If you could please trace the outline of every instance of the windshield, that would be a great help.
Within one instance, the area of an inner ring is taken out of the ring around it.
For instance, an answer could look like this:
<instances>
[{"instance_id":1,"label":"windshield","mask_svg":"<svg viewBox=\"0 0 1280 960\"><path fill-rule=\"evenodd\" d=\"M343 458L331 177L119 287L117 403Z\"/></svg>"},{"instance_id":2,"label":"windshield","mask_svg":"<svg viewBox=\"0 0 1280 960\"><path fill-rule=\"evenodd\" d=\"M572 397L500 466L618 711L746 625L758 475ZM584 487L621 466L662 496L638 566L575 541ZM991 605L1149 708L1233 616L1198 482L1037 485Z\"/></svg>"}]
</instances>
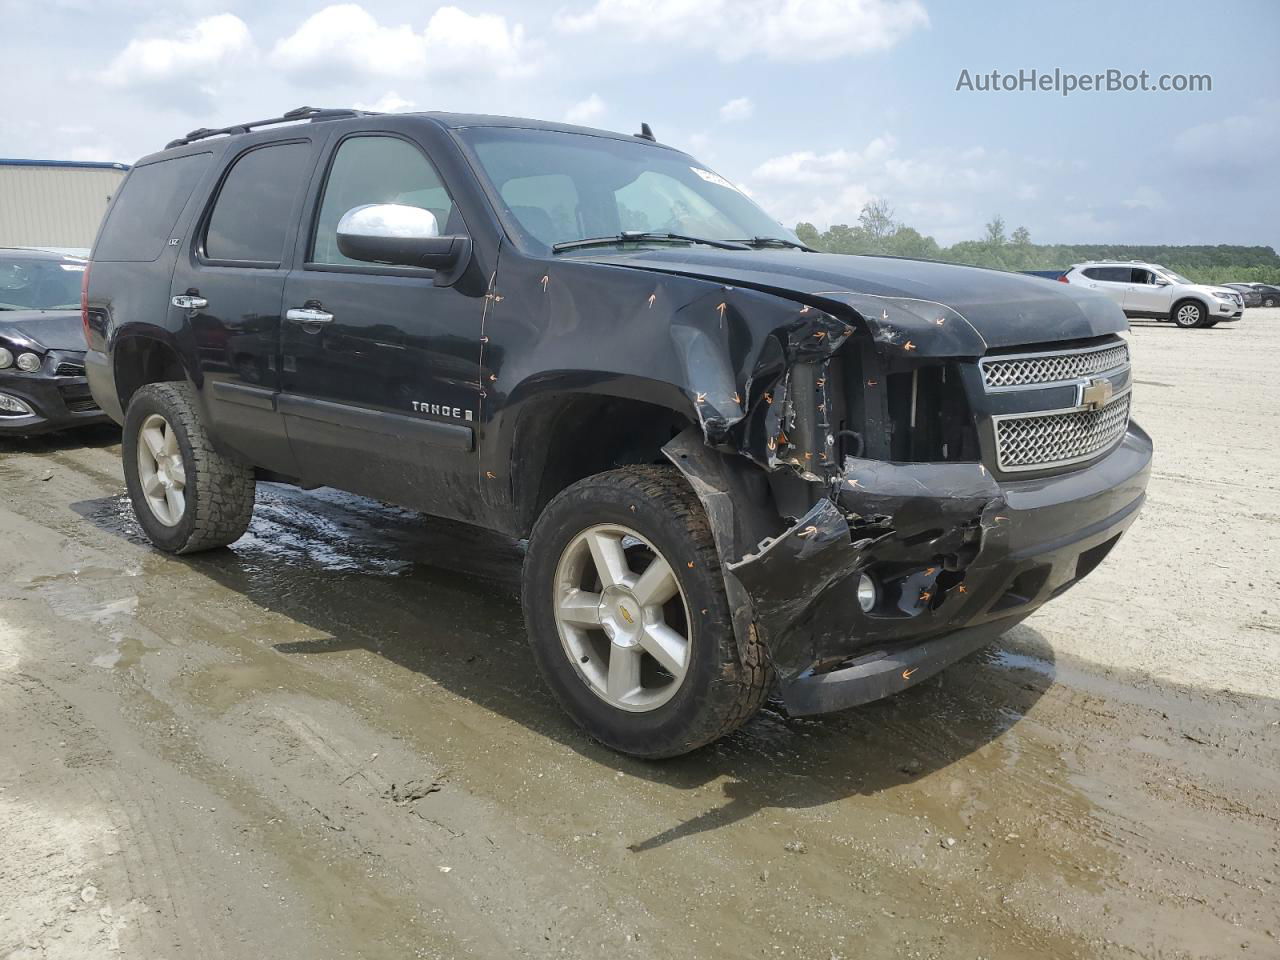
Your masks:
<instances>
[{"instance_id":1,"label":"windshield","mask_svg":"<svg viewBox=\"0 0 1280 960\"><path fill-rule=\"evenodd\" d=\"M625 231L678 234L721 241L760 237L777 238L795 242L796 238L729 182L683 153L637 141L624 141L598 136L532 129L475 127L458 131L507 212L533 243L548 249L555 245L591 238L615 236Z\"/></svg>"},{"instance_id":2,"label":"windshield","mask_svg":"<svg viewBox=\"0 0 1280 960\"><path fill-rule=\"evenodd\" d=\"M39 259L0 252L0 310L46 310L79 309L81 285L85 264L79 262Z\"/></svg>"},{"instance_id":3,"label":"windshield","mask_svg":"<svg viewBox=\"0 0 1280 960\"><path fill-rule=\"evenodd\" d=\"M1176 283L1188 285L1194 284L1194 282L1166 268L1160 268L1160 272L1168 279Z\"/></svg>"}]
</instances>

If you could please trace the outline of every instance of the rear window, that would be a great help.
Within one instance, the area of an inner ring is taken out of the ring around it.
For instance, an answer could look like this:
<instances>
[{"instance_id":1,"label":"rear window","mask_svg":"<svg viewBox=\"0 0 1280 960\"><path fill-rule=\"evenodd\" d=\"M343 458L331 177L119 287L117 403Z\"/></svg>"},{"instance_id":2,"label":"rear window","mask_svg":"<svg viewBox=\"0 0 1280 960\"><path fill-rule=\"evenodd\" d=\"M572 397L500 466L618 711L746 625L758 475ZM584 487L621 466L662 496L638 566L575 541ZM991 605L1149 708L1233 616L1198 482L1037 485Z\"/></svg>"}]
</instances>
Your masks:
<instances>
[{"instance_id":1,"label":"rear window","mask_svg":"<svg viewBox=\"0 0 1280 960\"><path fill-rule=\"evenodd\" d=\"M134 167L124 182L93 252L93 259L100 261L154 261L160 256L184 207L212 159L211 153L200 153L156 162Z\"/></svg>"},{"instance_id":2,"label":"rear window","mask_svg":"<svg viewBox=\"0 0 1280 960\"><path fill-rule=\"evenodd\" d=\"M291 227L293 210L298 193L306 183L312 144L305 142L292 142L255 148L244 154L235 161L221 188L209 219L204 246L204 257L215 261L277 265L282 261L285 238Z\"/></svg>"}]
</instances>

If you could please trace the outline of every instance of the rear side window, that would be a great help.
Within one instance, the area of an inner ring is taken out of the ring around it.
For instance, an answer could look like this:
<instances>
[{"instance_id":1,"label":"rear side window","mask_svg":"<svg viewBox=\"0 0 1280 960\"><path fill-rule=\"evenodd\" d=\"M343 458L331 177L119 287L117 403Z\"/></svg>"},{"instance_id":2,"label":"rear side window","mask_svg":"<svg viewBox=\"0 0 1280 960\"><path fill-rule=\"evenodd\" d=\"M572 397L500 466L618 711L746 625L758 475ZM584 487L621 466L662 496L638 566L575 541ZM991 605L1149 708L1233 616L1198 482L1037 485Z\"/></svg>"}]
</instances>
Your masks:
<instances>
[{"instance_id":1,"label":"rear side window","mask_svg":"<svg viewBox=\"0 0 1280 960\"><path fill-rule=\"evenodd\" d=\"M282 261L285 239L290 229L296 199L307 178L311 148L308 142L293 142L256 148L244 154L235 161L223 183L208 221L204 244L204 257L214 261L277 265Z\"/></svg>"},{"instance_id":2,"label":"rear side window","mask_svg":"<svg viewBox=\"0 0 1280 960\"><path fill-rule=\"evenodd\" d=\"M1132 274L1129 268L1117 267L1100 267L1096 268L1089 268L1083 271L1084 275L1091 279L1106 282L1130 283Z\"/></svg>"},{"instance_id":3,"label":"rear side window","mask_svg":"<svg viewBox=\"0 0 1280 960\"><path fill-rule=\"evenodd\" d=\"M211 153L199 153L134 167L124 182L93 252L93 259L101 261L154 261L160 256L185 205L211 161Z\"/></svg>"}]
</instances>

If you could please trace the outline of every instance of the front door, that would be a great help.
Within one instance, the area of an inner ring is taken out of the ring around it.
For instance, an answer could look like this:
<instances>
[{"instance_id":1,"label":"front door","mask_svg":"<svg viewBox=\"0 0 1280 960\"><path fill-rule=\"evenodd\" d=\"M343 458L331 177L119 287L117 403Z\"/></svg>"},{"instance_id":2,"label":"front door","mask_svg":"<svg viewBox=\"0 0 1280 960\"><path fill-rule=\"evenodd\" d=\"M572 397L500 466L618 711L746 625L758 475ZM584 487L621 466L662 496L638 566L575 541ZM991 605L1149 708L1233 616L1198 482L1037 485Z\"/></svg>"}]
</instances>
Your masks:
<instances>
[{"instance_id":1,"label":"front door","mask_svg":"<svg viewBox=\"0 0 1280 960\"><path fill-rule=\"evenodd\" d=\"M338 141L334 146L304 249L303 263L285 280L284 321L281 338L281 393L279 405L304 482L333 486L447 517L476 519L478 486L475 430L478 424L480 326L484 307L483 289L464 292L456 286L435 286L432 270L377 265L350 260L337 249L336 227L344 212L364 204L387 202L418 206L434 213L442 234L466 234L465 223L433 166L417 143L389 133L357 132Z\"/></svg>"},{"instance_id":2,"label":"front door","mask_svg":"<svg viewBox=\"0 0 1280 960\"><path fill-rule=\"evenodd\" d=\"M1157 283L1158 276L1146 268L1132 268L1132 281L1127 292L1124 305L1125 312L1131 315L1167 316L1171 308L1171 295L1172 287L1167 283Z\"/></svg>"},{"instance_id":3,"label":"front door","mask_svg":"<svg viewBox=\"0 0 1280 960\"><path fill-rule=\"evenodd\" d=\"M198 219L186 255L180 257L172 278L170 306L176 328L185 325L194 339L204 403L216 437L249 462L289 476L296 476L296 467L274 399L278 388L277 349L287 268L285 252L294 241L303 192L315 159L313 143L301 139L290 142L271 142L250 147L234 160L218 188L211 207Z\"/></svg>"}]
</instances>

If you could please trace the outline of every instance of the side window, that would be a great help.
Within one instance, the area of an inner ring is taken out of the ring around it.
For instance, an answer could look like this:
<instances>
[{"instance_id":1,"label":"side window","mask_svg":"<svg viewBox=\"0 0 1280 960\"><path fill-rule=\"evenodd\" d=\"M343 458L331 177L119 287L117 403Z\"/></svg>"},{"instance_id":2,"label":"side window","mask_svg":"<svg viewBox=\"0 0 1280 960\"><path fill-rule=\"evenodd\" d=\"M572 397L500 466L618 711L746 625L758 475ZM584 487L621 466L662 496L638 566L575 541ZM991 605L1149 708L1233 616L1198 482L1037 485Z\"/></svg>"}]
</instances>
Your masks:
<instances>
[{"instance_id":1,"label":"side window","mask_svg":"<svg viewBox=\"0 0 1280 960\"><path fill-rule=\"evenodd\" d=\"M209 260L246 262L277 265L283 260L285 239L291 225L290 220L298 193L306 182L311 145L303 141L254 148L237 159L223 183L210 216L205 236L204 253Z\"/></svg>"},{"instance_id":2,"label":"side window","mask_svg":"<svg viewBox=\"0 0 1280 960\"><path fill-rule=\"evenodd\" d=\"M1130 283L1148 285L1154 283L1154 278L1150 271L1140 268L1134 268L1131 272L1131 276Z\"/></svg>"},{"instance_id":3,"label":"side window","mask_svg":"<svg viewBox=\"0 0 1280 960\"><path fill-rule=\"evenodd\" d=\"M332 265L367 264L344 257L337 248L337 226L342 216L352 208L370 203L396 203L430 210L435 216L441 235L462 233L461 224L453 223L454 205L432 165L414 145L395 137L371 135L350 137L341 143L334 158L324 189L309 262Z\"/></svg>"},{"instance_id":4,"label":"side window","mask_svg":"<svg viewBox=\"0 0 1280 960\"><path fill-rule=\"evenodd\" d=\"M1129 268L1119 267L1102 267L1100 268L1095 268L1092 278L1103 282L1124 283L1130 283L1130 272Z\"/></svg>"},{"instance_id":5,"label":"side window","mask_svg":"<svg viewBox=\"0 0 1280 960\"><path fill-rule=\"evenodd\" d=\"M1101 268L1087 268L1082 271L1084 276L1095 281L1101 279Z\"/></svg>"},{"instance_id":6,"label":"side window","mask_svg":"<svg viewBox=\"0 0 1280 960\"><path fill-rule=\"evenodd\" d=\"M509 179L500 188L501 196L513 215L528 232L547 246L583 236L579 221L579 197L573 179L566 174L549 174Z\"/></svg>"},{"instance_id":7,"label":"side window","mask_svg":"<svg viewBox=\"0 0 1280 960\"><path fill-rule=\"evenodd\" d=\"M94 260L108 261L147 262L156 260L164 249L179 216L211 160L211 153L199 153L135 167L124 182L93 253Z\"/></svg>"}]
</instances>

